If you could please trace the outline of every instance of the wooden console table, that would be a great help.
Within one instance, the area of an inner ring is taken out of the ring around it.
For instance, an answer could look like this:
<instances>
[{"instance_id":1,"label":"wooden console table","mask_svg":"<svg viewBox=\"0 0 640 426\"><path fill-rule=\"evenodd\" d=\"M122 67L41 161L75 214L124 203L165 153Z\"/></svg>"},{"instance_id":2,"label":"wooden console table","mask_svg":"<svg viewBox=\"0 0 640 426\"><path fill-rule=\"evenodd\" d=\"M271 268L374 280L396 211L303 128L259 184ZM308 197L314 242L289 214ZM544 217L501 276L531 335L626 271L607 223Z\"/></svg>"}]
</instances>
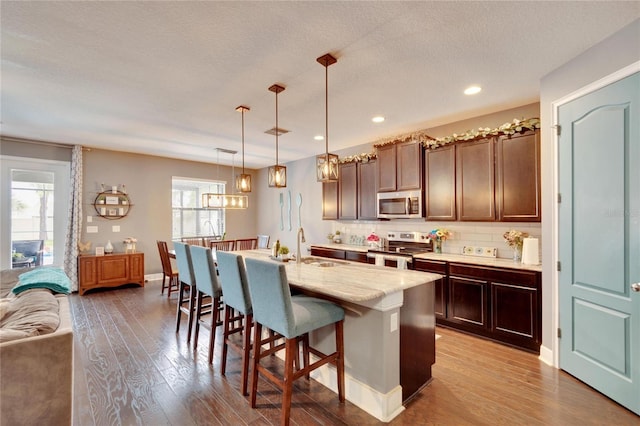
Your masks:
<instances>
[{"instance_id":1,"label":"wooden console table","mask_svg":"<svg viewBox=\"0 0 640 426\"><path fill-rule=\"evenodd\" d=\"M79 255L78 260L79 284L79 294L82 295L90 289L108 287L115 287L126 284L134 283L144 287L144 253L119 253L100 256L90 255Z\"/></svg>"}]
</instances>

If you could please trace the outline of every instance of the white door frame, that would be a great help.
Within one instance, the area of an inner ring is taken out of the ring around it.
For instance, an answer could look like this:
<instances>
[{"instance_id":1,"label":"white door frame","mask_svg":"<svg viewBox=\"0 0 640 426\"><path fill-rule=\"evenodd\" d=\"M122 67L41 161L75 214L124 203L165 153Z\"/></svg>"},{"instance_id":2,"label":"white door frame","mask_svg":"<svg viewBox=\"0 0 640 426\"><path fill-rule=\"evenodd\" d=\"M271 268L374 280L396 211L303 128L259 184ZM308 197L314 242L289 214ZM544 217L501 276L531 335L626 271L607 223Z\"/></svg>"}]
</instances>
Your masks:
<instances>
[{"instance_id":1,"label":"white door frame","mask_svg":"<svg viewBox=\"0 0 640 426\"><path fill-rule=\"evenodd\" d=\"M640 71L640 61L638 61L604 77L552 102L552 121L555 127L558 123L558 111L561 106L576 99L629 76ZM559 181L558 176L559 172L558 145L559 138L557 132L553 132L553 138L552 145L554 162L553 167L553 183L554 193L551 195L554 199L552 213L552 256L551 254L552 262L551 266L555 271L558 260L559 243L558 214L559 207L556 194L559 194ZM553 314L551 328L553 330L557 330L559 326L559 276L558 271L553 272L552 287L552 310ZM541 348L540 359L547 363L559 368L560 364L559 360L560 356L560 343L558 338L554 331L555 336L552 342L551 354Z\"/></svg>"},{"instance_id":2,"label":"white door frame","mask_svg":"<svg viewBox=\"0 0 640 426\"><path fill-rule=\"evenodd\" d=\"M54 230L55 234L54 251L56 255L54 265L62 267L65 250L66 231L68 218L70 170L70 162L66 161L39 159L35 158L0 155L0 161L2 165L0 176L0 205L4 206L0 210L0 244L4 249L4 244L11 241L11 176L9 172L11 168L20 167L38 169L55 172L54 189L55 193L54 206L54 217L61 217L66 219L63 225L54 219ZM7 269L11 267L11 254L10 245L8 250L1 250L0 269Z\"/></svg>"}]
</instances>

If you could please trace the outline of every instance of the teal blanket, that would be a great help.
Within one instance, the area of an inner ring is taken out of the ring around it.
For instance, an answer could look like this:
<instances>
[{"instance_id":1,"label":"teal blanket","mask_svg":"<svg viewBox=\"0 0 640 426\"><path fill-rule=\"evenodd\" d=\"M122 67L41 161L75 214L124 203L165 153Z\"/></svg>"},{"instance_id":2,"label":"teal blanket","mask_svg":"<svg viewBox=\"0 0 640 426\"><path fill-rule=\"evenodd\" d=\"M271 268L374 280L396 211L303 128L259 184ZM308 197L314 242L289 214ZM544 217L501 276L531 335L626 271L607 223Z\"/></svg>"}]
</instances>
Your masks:
<instances>
[{"instance_id":1,"label":"teal blanket","mask_svg":"<svg viewBox=\"0 0 640 426\"><path fill-rule=\"evenodd\" d=\"M70 294L71 283L65 272L61 268L45 267L31 270L31 271L19 275L19 283L11 290L15 295L30 289L48 289L55 293Z\"/></svg>"}]
</instances>

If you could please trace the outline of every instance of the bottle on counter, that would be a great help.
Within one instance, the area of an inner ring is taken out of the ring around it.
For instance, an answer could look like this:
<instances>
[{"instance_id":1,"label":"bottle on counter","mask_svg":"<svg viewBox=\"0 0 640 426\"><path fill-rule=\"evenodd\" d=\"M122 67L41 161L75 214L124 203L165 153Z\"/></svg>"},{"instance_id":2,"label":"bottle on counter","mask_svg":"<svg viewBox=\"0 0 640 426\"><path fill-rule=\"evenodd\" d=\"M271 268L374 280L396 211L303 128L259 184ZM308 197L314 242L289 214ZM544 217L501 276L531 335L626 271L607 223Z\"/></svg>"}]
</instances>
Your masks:
<instances>
[{"instance_id":1,"label":"bottle on counter","mask_svg":"<svg viewBox=\"0 0 640 426\"><path fill-rule=\"evenodd\" d=\"M272 247L272 255L273 257L277 257L279 253L280 247L280 243L278 238L275 243Z\"/></svg>"}]
</instances>

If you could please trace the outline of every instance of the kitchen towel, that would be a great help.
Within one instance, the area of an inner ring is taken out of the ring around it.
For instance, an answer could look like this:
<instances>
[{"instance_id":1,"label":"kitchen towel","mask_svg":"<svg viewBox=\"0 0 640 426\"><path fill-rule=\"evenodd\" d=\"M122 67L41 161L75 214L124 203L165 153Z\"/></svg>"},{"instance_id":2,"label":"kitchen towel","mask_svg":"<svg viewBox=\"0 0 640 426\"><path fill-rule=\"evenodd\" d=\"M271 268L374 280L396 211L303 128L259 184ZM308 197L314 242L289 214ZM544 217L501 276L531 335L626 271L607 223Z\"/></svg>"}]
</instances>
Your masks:
<instances>
[{"instance_id":1,"label":"kitchen towel","mask_svg":"<svg viewBox=\"0 0 640 426\"><path fill-rule=\"evenodd\" d=\"M385 266L385 256L380 254L376 254L375 257L375 266Z\"/></svg>"},{"instance_id":2,"label":"kitchen towel","mask_svg":"<svg viewBox=\"0 0 640 426\"><path fill-rule=\"evenodd\" d=\"M523 264L535 265L539 265L539 240L536 238L528 237L523 239L522 260Z\"/></svg>"},{"instance_id":3,"label":"kitchen towel","mask_svg":"<svg viewBox=\"0 0 640 426\"><path fill-rule=\"evenodd\" d=\"M398 257L397 260L397 269L407 269L407 260L404 258Z\"/></svg>"}]
</instances>

